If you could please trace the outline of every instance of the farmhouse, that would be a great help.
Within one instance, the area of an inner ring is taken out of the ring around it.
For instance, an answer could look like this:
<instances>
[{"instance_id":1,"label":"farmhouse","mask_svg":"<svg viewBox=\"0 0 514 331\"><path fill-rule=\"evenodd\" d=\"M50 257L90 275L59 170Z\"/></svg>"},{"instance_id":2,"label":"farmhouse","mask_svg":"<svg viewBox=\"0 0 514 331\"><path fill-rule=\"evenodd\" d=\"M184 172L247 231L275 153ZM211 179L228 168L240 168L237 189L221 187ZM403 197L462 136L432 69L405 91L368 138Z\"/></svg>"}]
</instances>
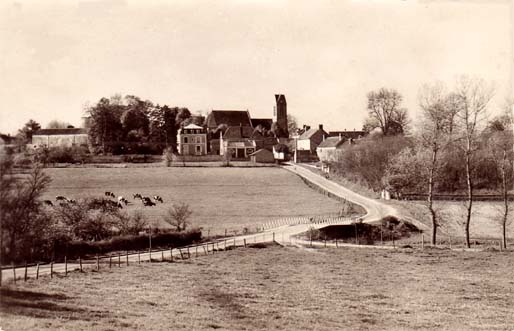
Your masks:
<instances>
[{"instance_id":1,"label":"farmhouse","mask_svg":"<svg viewBox=\"0 0 514 331\"><path fill-rule=\"evenodd\" d=\"M341 152L345 139L341 136L336 137L329 137L327 138L319 144L316 150L318 156L320 160L325 162L337 160L338 156ZM351 137L349 141L354 141Z\"/></svg>"},{"instance_id":2,"label":"farmhouse","mask_svg":"<svg viewBox=\"0 0 514 331\"><path fill-rule=\"evenodd\" d=\"M48 147L67 147L87 145L88 143L88 137L87 130L82 128L67 128L63 129L42 129L35 132L32 136L32 143L33 147L43 146Z\"/></svg>"},{"instance_id":3,"label":"farmhouse","mask_svg":"<svg viewBox=\"0 0 514 331\"><path fill-rule=\"evenodd\" d=\"M318 128L310 128L308 129L300 135L297 141L296 149L299 151L308 151L312 154L316 153L316 149L321 142L328 136L327 132L323 130L323 126L321 123Z\"/></svg>"},{"instance_id":4,"label":"farmhouse","mask_svg":"<svg viewBox=\"0 0 514 331\"><path fill-rule=\"evenodd\" d=\"M206 131L203 127L193 124L189 124L179 130L177 142L178 142L178 150L179 154L184 155L207 155L207 135Z\"/></svg>"}]
</instances>

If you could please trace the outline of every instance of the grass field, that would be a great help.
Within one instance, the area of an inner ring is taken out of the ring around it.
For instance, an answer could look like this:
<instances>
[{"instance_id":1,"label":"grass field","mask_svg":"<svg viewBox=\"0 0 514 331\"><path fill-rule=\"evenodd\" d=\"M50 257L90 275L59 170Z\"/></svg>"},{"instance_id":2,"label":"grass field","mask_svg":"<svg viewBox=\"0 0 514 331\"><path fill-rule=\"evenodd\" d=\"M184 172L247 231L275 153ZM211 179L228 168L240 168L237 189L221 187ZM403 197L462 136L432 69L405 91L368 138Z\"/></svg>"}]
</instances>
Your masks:
<instances>
[{"instance_id":1,"label":"grass field","mask_svg":"<svg viewBox=\"0 0 514 331\"><path fill-rule=\"evenodd\" d=\"M513 252L459 252L444 250L402 250L354 249L350 248L307 250L273 246L263 249L243 248L182 262L145 264L83 274L73 273L66 278L40 279L2 289L0 312L0 325L4 331L17 330L208 330L212 329L233 330L415 330L512 330L514 326L514 282L512 278Z\"/></svg>"},{"instance_id":2,"label":"grass field","mask_svg":"<svg viewBox=\"0 0 514 331\"><path fill-rule=\"evenodd\" d=\"M305 216L334 214L340 211L341 203L316 192L305 185L299 177L279 168L159 168L52 168L44 170L54 179L43 199L54 199L58 194L77 199L88 197L102 197L105 191L112 191L118 196L125 196L131 202L126 211L142 210L155 226L166 226L160 218L173 203L184 202L189 203L194 212L191 218L193 225L203 227L206 235L208 229L219 234L226 228L230 230L242 230L245 226L254 231L256 226L275 219L287 216ZM134 192L149 196L160 195L164 200L164 204L157 203L157 207L143 207L141 201L132 199Z\"/></svg>"}]
</instances>

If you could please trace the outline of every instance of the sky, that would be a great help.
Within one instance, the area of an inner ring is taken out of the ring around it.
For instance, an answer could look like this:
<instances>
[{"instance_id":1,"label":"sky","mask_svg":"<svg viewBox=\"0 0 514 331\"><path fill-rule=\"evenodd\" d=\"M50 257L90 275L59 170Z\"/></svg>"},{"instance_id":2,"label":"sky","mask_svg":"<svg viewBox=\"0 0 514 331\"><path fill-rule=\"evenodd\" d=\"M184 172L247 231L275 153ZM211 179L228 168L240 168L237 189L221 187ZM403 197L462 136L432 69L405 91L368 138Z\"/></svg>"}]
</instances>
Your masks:
<instances>
[{"instance_id":1,"label":"sky","mask_svg":"<svg viewBox=\"0 0 514 331\"><path fill-rule=\"evenodd\" d=\"M425 83L444 81L450 88L460 74L481 78L494 85L496 93L490 104L491 112L496 112L513 90L513 13L511 1L402 1L398 0L324 1L272 1L240 0L198 1L51 0L3 2L0 6L0 132L13 134L31 118L44 126L52 120L61 120L80 127L85 105L115 94L129 94L170 106L182 106L205 113L212 109L248 109L254 118L272 117L275 94L285 94L288 104L288 113L296 116L298 124L323 125L328 130L360 129L366 114L366 94L381 87L394 88L404 96L404 105L414 120L418 111L417 100L419 88Z\"/></svg>"}]
</instances>

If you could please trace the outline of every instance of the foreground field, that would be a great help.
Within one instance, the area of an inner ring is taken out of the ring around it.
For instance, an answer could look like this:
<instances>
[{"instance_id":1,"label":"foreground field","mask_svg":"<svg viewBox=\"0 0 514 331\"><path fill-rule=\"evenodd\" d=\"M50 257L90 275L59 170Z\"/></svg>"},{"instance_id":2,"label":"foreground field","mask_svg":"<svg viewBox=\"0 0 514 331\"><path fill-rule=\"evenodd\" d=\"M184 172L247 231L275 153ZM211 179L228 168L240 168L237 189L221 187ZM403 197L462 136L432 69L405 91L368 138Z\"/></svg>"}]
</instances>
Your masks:
<instances>
[{"instance_id":1,"label":"foreground field","mask_svg":"<svg viewBox=\"0 0 514 331\"><path fill-rule=\"evenodd\" d=\"M282 329L295 330L378 329L382 330L423 329L468 330L511 330L514 326L514 281L512 277L513 252L458 252L434 250L416 251L400 251L341 248L337 249L303 250L275 246L263 249L252 248L235 250L175 263L157 263L83 274L74 273L67 278L44 279L2 289L0 323L3 330L115 330L123 328L129 330L201 330L205 329L254 330Z\"/></svg>"},{"instance_id":2,"label":"foreground field","mask_svg":"<svg viewBox=\"0 0 514 331\"><path fill-rule=\"evenodd\" d=\"M143 211L155 226L166 226L160 218L172 204L180 201L190 204L194 212L192 219L194 225L204 227L205 233L209 230L220 233L226 228L230 230L242 230L245 226L252 230L260 224L285 216L306 216L336 214L341 210L341 204L337 201L329 198L307 187L299 177L279 168L162 168L79 168L49 169L45 170L53 180L43 199L54 199L57 194L76 199L88 197L102 197L105 191L112 191L118 196L126 196L131 203L126 210L130 212L138 209ZM149 196L160 195L164 200L164 204L158 203L156 207L143 207L140 201L132 199L134 192Z\"/></svg>"}]
</instances>

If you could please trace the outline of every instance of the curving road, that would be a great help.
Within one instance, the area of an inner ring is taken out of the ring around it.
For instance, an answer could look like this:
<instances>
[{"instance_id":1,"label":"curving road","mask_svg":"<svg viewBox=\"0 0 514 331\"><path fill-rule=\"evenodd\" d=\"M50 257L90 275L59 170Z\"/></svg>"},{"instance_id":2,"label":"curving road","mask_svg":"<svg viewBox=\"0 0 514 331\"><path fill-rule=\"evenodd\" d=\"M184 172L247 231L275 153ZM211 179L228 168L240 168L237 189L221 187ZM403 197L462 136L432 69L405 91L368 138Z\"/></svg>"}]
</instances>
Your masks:
<instances>
[{"instance_id":1,"label":"curving road","mask_svg":"<svg viewBox=\"0 0 514 331\"><path fill-rule=\"evenodd\" d=\"M308 241L297 239L296 235L307 231L312 228L318 229L331 225L348 225L353 223L356 219L340 218L317 222L312 222L304 220L294 220L288 224L277 226L257 234L245 235L224 239L214 242L179 249L155 251L150 254L146 252L119 256L114 254L111 259L103 257L98 262L100 269L123 266L151 260L161 260L180 259L202 255L214 254L218 250L223 250L232 246L242 246L246 244L259 243L274 241L282 245L293 245L299 247L310 245ZM329 192L333 194L363 207L367 213L359 218L365 222L375 222L386 216L401 216L397 209L379 200L366 197L352 191L301 166L288 164L283 166L282 168L298 175ZM51 274L50 265L46 264L39 267L32 266L27 268L27 277L35 279L36 275L47 275ZM65 273L66 268L69 271L80 269L80 265L75 260L66 266L62 263L52 264L53 273ZM2 281L14 279L14 271L10 268L1 271L1 277ZM84 268L93 269L97 268L97 260L82 261ZM16 271L16 279L25 278L25 267L18 267ZM315 247L325 244L315 243ZM326 244L332 246L335 244Z\"/></svg>"}]
</instances>

